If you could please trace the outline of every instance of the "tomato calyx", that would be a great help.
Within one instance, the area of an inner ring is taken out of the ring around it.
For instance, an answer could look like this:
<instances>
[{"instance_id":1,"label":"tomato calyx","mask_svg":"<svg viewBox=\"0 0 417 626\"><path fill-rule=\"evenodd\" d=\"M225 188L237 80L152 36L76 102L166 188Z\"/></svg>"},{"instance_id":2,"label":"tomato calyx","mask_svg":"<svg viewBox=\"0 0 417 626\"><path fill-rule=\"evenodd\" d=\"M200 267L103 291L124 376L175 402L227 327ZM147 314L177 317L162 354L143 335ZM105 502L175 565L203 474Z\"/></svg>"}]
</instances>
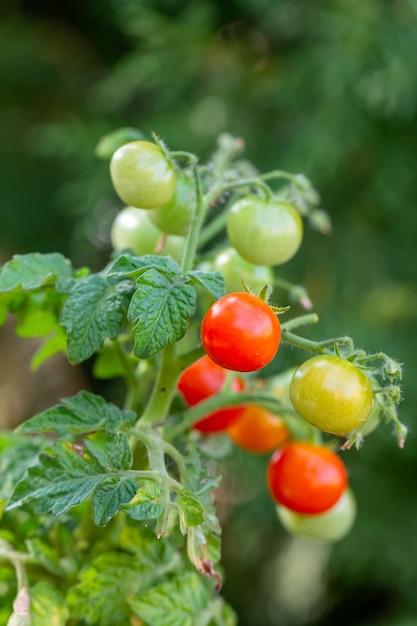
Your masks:
<instances>
[{"instance_id":1,"label":"tomato calyx","mask_svg":"<svg viewBox=\"0 0 417 626\"><path fill-rule=\"evenodd\" d=\"M272 310L278 315L285 313L291 308L290 305L284 306L280 306L272 304L268 301L272 292L272 288L270 285L266 284L261 288L259 292L255 292L245 281L242 277L241 281L245 292L258 297L262 301L269 305Z\"/></svg>"}]
</instances>

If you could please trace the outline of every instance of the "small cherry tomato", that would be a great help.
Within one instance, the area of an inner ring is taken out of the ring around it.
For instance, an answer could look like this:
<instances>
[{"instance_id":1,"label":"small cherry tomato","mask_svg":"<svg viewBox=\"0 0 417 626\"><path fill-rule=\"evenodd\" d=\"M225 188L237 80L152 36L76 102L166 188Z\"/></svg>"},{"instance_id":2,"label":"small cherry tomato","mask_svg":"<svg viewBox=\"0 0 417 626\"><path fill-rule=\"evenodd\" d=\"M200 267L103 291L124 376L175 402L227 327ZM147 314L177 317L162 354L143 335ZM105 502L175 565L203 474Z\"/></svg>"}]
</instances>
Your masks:
<instances>
[{"instance_id":1,"label":"small cherry tomato","mask_svg":"<svg viewBox=\"0 0 417 626\"><path fill-rule=\"evenodd\" d=\"M274 279L273 272L271 268L267 266L255 265L245 260L235 249L230 247L221 252L215 259L213 265L215 270L220 271L224 277L226 290L228 293L244 291L242 279L251 287L254 292L260 291L265 284L271 285Z\"/></svg>"},{"instance_id":2,"label":"small cherry tomato","mask_svg":"<svg viewBox=\"0 0 417 626\"><path fill-rule=\"evenodd\" d=\"M115 250L130 248L136 255L141 256L147 254L158 254L170 256L179 263L182 257L185 241L183 237L171 235L165 236L148 218L148 211L131 207L126 207L118 213L113 222L111 229L110 236L112 245Z\"/></svg>"},{"instance_id":3,"label":"small cherry tomato","mask_svg":"<svg viewBox=\"0 0 417 626\"><path fill-rule=\"evenodd\" d=\"M227 232L231 244L243 258L254 264L265 265L278 265L284 263L292 258L298 250L301 244L303 235L303 223L297 211L291 204L276 200L267 200L255 195L251 195L240 199L232 205L227 220Z\"/></svg>"},{"instance_id":4,"label":"small cherry tomato","mask_svg":"<svg viewBox=\"0 0 417 626\"><path fill-rule=\"evenodd\" d=\"M333 507L321 514L309 515L297 513L281 505L276 506L279 519L286 530L295 535L328 542L340 541L349 533L353 526L356 518L356 501L352 491L348 488L342 495Z\"/></svg>"},{"instance_id":5,"label":"small cherry tomato","mask_svg":"<svg viewBox=\"0 0 417 626\"><path fill-rule=\"evenodd\" d=\"M239 447L249 452L256 453L266 453L275 450L290 438L291 434L282 418L257 405L248 405L243 411L240 417L228 430L228 434L234 443Z\"/></svg>"},{"instance_id":6,"label":"small cherry tomato","mask_svg":"<svg viewBox=\"0 0 417 626\"><path fill-rule=\"evenodd\" d=\"M346 435L357 428L364 424L371 411L373 403L373 392L371 382L364 372L350 362L338 356L330 355L319 355L304 362L295 372L290 385L290 399L297 413L306 421L325 432L340 435Z\"/></svg>"},{"instance_id":7,"label":"small cherry tomato","mask_svg":"<svg viewBox=\"0 0 417 626\"><path fill-rule=\"evenodd\" d=\"M117 193L124 203L137 208L148 209L155 208L169 201L174 194L176 178L175 171L160 147L149 141L133 141L122 146L113 154L110 164L110 172L113 185Z\"/></svg>"},{"instance_id":8,"label":"small cherry tomato","mask_svg":"<svg viewBox=\"0 0 417 626\"><path fill-rule=\"evenodd\" d=\"M174 194L170 200L162 205L149 211L149 219L163 232L175 235L185 235L188 231L196 201L195 185L193 180L180 173L177 178Z\"/></svg>"},{"instance_id":9,"label":"small cherry tomato","mask_svg":"<svg viewBox=\"0 0 417 626\"><path fill-rule=\"evenodd\" d=\"M177 386L184 400L188 406L194 406L198 404L202 401L218 393L224 385L228 371L215 363L207 356L203 356L184 370L179 379ZM233 423L239 419L242 413L243 407L234 406L218 410L206 416L194 424L193 428L203 433L209 433L220 432L230 427ZM244 387L244 382L239 378L235 378L232 383L232 390L239 393Z\"/></svg>"},{"instance_id":10,"label":"small cherry tomato","mask_svg":"<svg viewBox=\"0 0 417 626\"><path fill-rule=\"evenodd\" d=\"M328 510L335 505L347 487L348 483L346 468L340 457L328 448L301 441L294 441L285 445L274 453L269 463L267 473L267 481L271 495L276 502L294 511L305 514L318 514Z\"/></svg>"},{"instance_id":11,"label":"small cherry tomato","mask_svg":"<svg viewBox=\"0 0 417 626\"><path fill-rule=\"evenodd\" d=\"M270 306L258 297L252 294L239 292L226 295L215 302L208 310L203 320L201 328L201 339L203 347L212 360L229 370L246 372L258 370L267 365L275 356L279 348L281 335L280 322Z\"/></svg>"}]
</instances>

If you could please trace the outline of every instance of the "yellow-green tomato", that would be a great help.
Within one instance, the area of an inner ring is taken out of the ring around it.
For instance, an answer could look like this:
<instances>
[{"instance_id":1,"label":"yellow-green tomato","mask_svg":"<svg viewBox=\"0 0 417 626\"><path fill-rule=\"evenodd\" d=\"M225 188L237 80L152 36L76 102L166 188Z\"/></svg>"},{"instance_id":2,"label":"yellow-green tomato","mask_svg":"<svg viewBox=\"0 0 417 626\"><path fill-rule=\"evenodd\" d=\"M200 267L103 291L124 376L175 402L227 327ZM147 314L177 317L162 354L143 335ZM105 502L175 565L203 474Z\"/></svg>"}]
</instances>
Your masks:
<instances>
[{"instance_id":1,"label":"yellow-green tomato","mask_svg":"<svg viewBox=\"0 0 417 626\"><path fill-rule=\"evenodd\" d=\"M185 243L184 237L170 236L164 235L148 218L148 212L144 210L131 207L127 207L118 213L112 224L110 236L112 245L114 249L118 250L129 248L138 256L149 254L158 254L170 256L180 263Z\"/></svg>"},{"instance_id":2,"label":"yellow-green tomato","mask_svg":"<svg viewBox=\"0 0 417 626\"><path fill-rule=\"evenodd\" d=\"M178 174L174 194L170 200L157 208L149 211L149 217L154 224L162 231L170 234L179 235L184 235L187 233L193 213L196 201L195 185L193 180L182 174Z\"/></svg>"},{"instance_id":3,"label":"yellow-green tomato","mask_svg":"<svg viewBox=\"0 0 417 626\"><path fill-rule=\"evenodd\" d=\"M126 204L136 208L149 209L155 208L169 201L174 194L176 181L175 171L160 147L149 141L133 141L122 146L113 154L110 164L110 172L113 185L118 195Z\"/></svg>"},{"instance_id":4,"label":"yellow-green tomato","mask_svg":"<svg viewBox=\"0 0 417 626\"><path fill-rule=\"evenodd\" d=\"M341 540L349 533L353 526L356 518L356 501L352 491L348 488L333 507L324 513L311 515L298 513L280 505L276 507L279 519L286 530L292 534L322 541L329 542L333 542Z\"/></svg>"},{"instance_id":5,"label":"yellow-green tomato","mask_svg":"<svg viewBox=\"0 0 417 626\"><path fill-rule=\"evenodd\" d=\"M308 360L298 367L290 383L290 397L293 407L304 420L323 431L341 436L345 436L365 423L371 411L373 404L373 392L371 382L364 372L352 363L338 356L332 355L319 355Z\"/></svg>"},{"instance_id":6,"label":"yellow-green tomato","mask_svg":"<svg viewBox=\"0 0 417 626\"><path fill-rule=\"evenodd\" d=\"M298 250L301 244L303 235L303 223L297 211L291 204L277 200L265 199L254 195L250 195L240 199L232 205L227 220L227 232L231 244L243 258L254 264L272 266L284 263L292 258Z\"/></svg>"},{"instance_id":7,"label":"yellow-green tomato","mask_svg":"<svg viewBox=\"0 0 417 626\"><path fill-rule=\"evenodd\" d=\"M267 284L271 285L274 278L272 268L265 266L255 265L243 259L234 248L227 248L217 256L214 262L214 269L221 272L225 280L225 284L226 292L230 293L244 290L242 279L252 288L254 292L258 292Z\"/></svg>"}]
</instances>

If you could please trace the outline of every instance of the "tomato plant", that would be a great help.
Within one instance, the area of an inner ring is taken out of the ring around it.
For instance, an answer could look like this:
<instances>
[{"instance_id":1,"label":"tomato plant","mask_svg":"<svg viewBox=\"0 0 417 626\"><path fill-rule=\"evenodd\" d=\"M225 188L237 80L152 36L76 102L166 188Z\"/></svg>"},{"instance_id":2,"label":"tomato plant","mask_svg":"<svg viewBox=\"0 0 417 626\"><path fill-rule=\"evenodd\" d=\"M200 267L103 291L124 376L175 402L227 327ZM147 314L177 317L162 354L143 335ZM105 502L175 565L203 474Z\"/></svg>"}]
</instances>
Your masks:
<instances>
[{"instance_id":1,"label":"tomato plant","mask_svg":"<svg viewBox=\"0 0 417 626\"><path fill-rule=\"evenodd\" d=\"M110 171L113 184L116 191L125 204L138 208L147 209L158 207L170 200L174 193L176 177L173 167L160 147L150 141L132 141L118 148L111 158Z\"/></svg>"},{"instance_id":2,"label":"tomato plant","mask_svg":"<svg viewBox=\"0 0 417 626\"><path fill-rule=\"evenodd\" d=\"M185 402L190 406L194 406L213 395L219 393L225 383L228 373L228 371L215 363L207 356L203 356L188 367L181 375L178 382L178 388ZM206 433L220 432L228 428L239 419L242 413L242 407L233 407L215 411L194 423L193 427L201 432ZM239 392L244 388L244 383L241 378L235 377L231 384L232 391Z\"/></svg>"},{"instance_id":3,"label":"tomato plant","mask_svg":"<svg viewBox=\"0 0 417 626\"><path fill-rule=\"evenodd\" d=\"M317 205L319 197L306 177L278 171L242 177L241 141L224 135L208 163L200 163L195 155L145 141L119 142L137 136L129 127L99 143L97 154L106 160L116 148L109 167L116 191L129 205L116 216L109 235L114 248L101 269L75 268L70 260L57 253L15 255L0 268L0 323L14 315L17 334L37 338L39 347L30 365L34 370L61 352L71 364L92 363L92 385L23 421L15 433L0 434L0 560L2 567L0 621L38 626L45 623L102 626L146 623L156 626L202 621L219 626L236 626L236 614L218 593L222 583L219 569L221 528L216 514L214 490L220 483L219 456L237 453L227 436L244 448L257 453L276 448L268 465L267 483L283 525L293 531L333 541L348 531L355 513L344 464L316 427L348 436L342 447L361 446L373 400L376 420L392 422L399 445L403 447L407 430L398 417L400 365L384 353L368 354L345 336L316 341L299 334L299 329L319 321L316 313L292 316L281 325L276 315L284 310L268 305L269 281L285 289L291 299L309 304L304 291L258 263L277 265L292 256L302 240L301 220L291 205L302 206L307 217L324 215ZM318 354L295 370L253 378L235 373L258 371L274 359L282 342L277 361L288 346ZM176 181L184 178L194 182L191 217L176 213L170 204ZM164 234L150 219L150 209L162 204L160 226L170 233L187 227L186 237ZM227 290L243 277L259 294ZM280 177L285 181L278 191L287 202L279 201L269 183ZM257 257L238 257L240 239ZM95 378L115 381L98 387L104 395L94 392ZM203 292L213 303L205 313ZM213 262L219 248L228 252ZM180 254L170 246L179 241ZM244 488L244 470L238 478Z\"/></svg>"},{"instance_id":4,"label":"tomato plant","mask_svg":"<svg viewBox=\"0 0 417 626\"><path fill-rule=\"evenodd\" d=\"M180 173L176 178L175 192L171 199L167 202L156 208L149 211L149 219L162 231L169 234L178 235L185 235L188 230L192 216L196 200L195 187L194 180Z\"/></svg>"},{"instance_id":5,"label":"tomato plant","mask_svg":"<svg viewBox=\"0 0 417 626\"><path fill-rule=\"evenodd\" d=\"M273 451L290 438L291 434L282 418L257 405L248 405L243 411L238 420L228 428L228 433L230 437L235 444L248 452L257 453L265 453Z\"/></svg>"},{"instance_id":6,"label":"tomato plant","mask_svg":"<svg viewBox=\"0 0 417 626\"><path fill-rule=\"evenodd\" d=\"M295 372L290 385L290 396L292 404L301 417L323 431L340 435L345 435L363 425L371 412L373 401L373 392L371 382L365 373L351 362L336 355L319 355L304 362Z\"/></svg>"},{"instance_id":7,"label":"tomato plant","mask_svg":"<svg viewBox=\"0 0 417 626\"><path fill-rule=\"evenodd\" d=\"M245 372L259 370L270 362L277 353L280 342L280 322L270 306L258 297L249 293L233 293L225 296L216 301L207 312L203 320L201 328L201 340L204 349L213 361L230 370Z\"/></svg>"},{"instance_id":8,"label":"tomato plant","mask_svg":"<svg viewBox=\"0 0 417 626\"><path fill-rule=\"evenodd\" d=\"M286 262L294 256L301 245L303 234L303 226L301 218L295 208L290 203L269 199L265 199L258 196L251 195L240 199L232 206L228 215L227 224L228 236L232 245L242 257L253 264L266 265L278 265Z\"/></svg>"},{"instance_id":9,"label":"tomato plant","mask_svg":"<svg viewBox=\"0 0 417 626\"><path fill-rule=\"evenodd\" d=\"M351 489L349 487L341 496L337 502L329 509L323 513L315 514L303 514L295 512L281 505L277 505L277 511L279 519L285 528L292 534L322 541L329 542L340 541L349 533L352 528L356 518L356 500Z\"/></svg>"},{"instance_id":10,"label":"tomato plant","mask_svg":"<svg viewBox=\"0 0 417 626\"><path fill-rule=\"evenodd\" d=\"M348 486L348 479L346 469L340 457L326 447L300 441L295 441L287 444L274 453L268 465L267 479L269 488L272 496L276 502L296 512L310 514L322 513L332 507L339 499Z\"/></svg>"}]
</instances>

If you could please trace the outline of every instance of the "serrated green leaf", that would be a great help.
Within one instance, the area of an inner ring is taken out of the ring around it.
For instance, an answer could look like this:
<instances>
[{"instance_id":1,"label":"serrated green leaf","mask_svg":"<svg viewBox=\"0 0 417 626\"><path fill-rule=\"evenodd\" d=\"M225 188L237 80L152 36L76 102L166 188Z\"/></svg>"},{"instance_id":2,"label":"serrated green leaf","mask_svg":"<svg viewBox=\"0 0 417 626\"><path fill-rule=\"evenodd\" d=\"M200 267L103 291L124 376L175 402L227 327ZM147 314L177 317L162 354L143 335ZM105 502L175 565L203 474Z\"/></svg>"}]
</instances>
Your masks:
<instances>
[{"instance_id":1,"label":"serrated green leaf","mask_svg":"<svg viewBox=\"0 0 417 626\"><path fill-rule=\"evenodd\" d=\"M197 626L197 620L202 611L206 609L211 599L210 592L200 576L193 572L189 572L169 582L154 587L145 593L130 600L129 604L136 615L145 621L148 626Z\"/></svg>"},{"instance_id":2,"label":"serrated green leaf","mask_svg":"<svg viewBox=\"0 0 417 626\"><path fill-rule=\"evenodd\" d=\"M113 433L99 432L84 438L84 444L86 449L92 457L94 457L103 468L122 470L128 470L132 467L133 459L133 454L129 442L127 433Z\"/></svg>"},{"instance_id":3,"label":"serrated green leaf","mask_svg":"<svg viewBox=\"0 0 417 626\"><path fill-rule=\"evenodd\" d=\"M9 510L29 501L33 502L35 513L42 514L50 512L55 515L61 514L84 501L92 494L99 484L109 476L99 465L80 456L77 449L69 445L61 443L56 449L56 454L41 454L39 465L29 468L27 474L18 484L8 503L7 509Z\"/></svg>"},{"instance_id":4,"label":"serrated green leaf","mask_svg":"<svg viewBox=\"0 0 417 626\"><path fill-rule=\"evenodd\" d=\"M118 409L116 405L106 402L104 398L87 391L82 390L73 397L63 399L61 403L38 414L22 424L17 428L17 432L24 433L55 432L60 436L68 434L82 434L94 431L105 430L109 432L115 432L127 425L133 424L137 415L132 411Z\"/></svg>"},{"instance_id":5,"label":"serrated green leaf","mask_svg":"<svg viewBox=\"0 0 417 626\"><path fill-rule=\"evenodd\" d=\"M40 539L35 537L36 538L27 539L25 543L29 553L31 555L36 559L36 562L43 566L48 571L55 575L62 576L65 572L61 566L56 552L48 545Z\"/></svg>"},{"instance_id":6,"label":"serrated green leaf","mask_svg":"<svg viewBox=\"0 0 417 626\"><path fill-rule=\"evenodd\" d=\"M146 481L144 485L137 491L135 496L128 504L121 506L121 510L132 519L139 521L158 518L161 514L163 510L163 506L159 501L161 495L161 491L159 485L151 481Z\"/></svg>"},{"instance_id":7,"label":"serrated green leaf","mask_svg":"<svg viewBox=\"0 0 417 626\"><path fill-rule=\"evenodd\" d=\"M126 625L130 611L126 599L147 589L152 582L155 575L147 566L141 563L137 555L110 552L99 557L83 569L80 574L80 583L69 590L67 597L67 602L73 617L78 618L89 624L100 624L100 626L108 626L118 620L126 620Z\"/></svg>"},{"instance_id":8,"label":"serrated green leaf","mask_svg":"<svg viewBox=\"0 0 417 626\"><path fill-rule=\"evenodd\" d=\"M95 492L93 499L93 515L94 523L98 526L104 526L117 514L124 504L130 501L136 493L137 487L135 480L131 478L127 478L119 480L116 478L110 478L99 485Z\"/></svg>"},{"instance_id":9,"label":"serrated green leaf","mask_svg":"<svg viewBox=\"0 0 417 626\"><path fill-rule=\"evenodd\" d=\"M29 290L36 289L58 277L72 276L72 269L70 261L58 253L43 254L37 253L22 255L16 255L8 262L3 267L0 273L0 292L21 288L24 290Z\"/></svg>"},{"instance_id":10,"label":"serrated green leaf","mask_svg":"<svg viewBox=\"0 0 417 626\"><path fill-rule=\"evenodd\" d=\"M180 495L179 504L183 511L185 519L187 526L196 526L202 524L204 520L204 508L202 504L194 497L190 494Z\"/></svg>"},{"instance_id":11,"label":"serrated green leaf","mask_svg":"<svg viewBox=\"0 0 417 626\"><path fill-rule=\"evenodd\" d=\"M134 353L140 358L148 358L155 355L169 343L173 343L183 337L188 326L190 318L196 309L196 294L194 288L181 282L173 282L152 268L138 278L137 289L131 300L128 312L128 320L136 324L133 329L135 344Z\"/></svg>"},{"instance_id":12,"label":"serrated green leaf","mask_svg":"<svg viewBox=\"0 0 417 626\"><path fill-rule=\"evenodd\" d=\"M34 465L38 462L39 455L43 448L46 444L46 440L35 439L29 440L21 438L11 434L3 433L0 437L0 500L9 498L18 482L22 479L28 468Z\"/></svg>"},{"instance_id":13,"label":"serrated green leaf","mask_svg":"<svg viewBox=\"0 0 417 626\"><path fill-rule=\"evenodd\" d=\"M191 279L192 282L197 283L201 286L212 295L215 299L219 299L225 295L225 283L223 275L219 271L211 272L207 272L199 270L192 270L187 273L187 277Z\"/></svg>"},{"instance_id":14,"label":"serrated green leaf","mask_svg":"<svg viewBox=\"0 0 417 626\"><path fill-rule=\"evenodd\" d=\"M38 465L30 468L25 476L18 484L6 508L10 509L27 502L32 502L35 513L40 514L51 513L58 516L86 500L103 483L115 477L120 482L125 478L119 467L127 461L118 459L116 449L111 455L100 452L100 459L106 463L104 467L97 459L84 454L82 447L57 441L53 452L46 454L41 454ZM123 443L122 455L126 454Z\"/></svg>"},{"instance_id":15,"label":"serrated green leaf","mask_svg":"<svg viewBox=\"0 0 417 626\"><path fill-rule=\"evenodd\" d=\"M94 274L77 281L74 285L71 293L65 303L61 313L61 322L67 330L68 340L68 357L71 363L75 364L84 361L102 348L106 338L116 339L128 306L133 287L130 281L120 282L113 285L100 275Z\"/></svg>"},{"instance_id":16,"label":"serrated green leaf","mask_svg":"<svg viewBox=\"0 0 417 626\"><path fill-rule=\"evenodd\" d=\"M69 613L64 600L61 594L52 583L44 582L39 582L30 589L30 600L31 606L30 610L32 619L31 626L44 626L48 623L48 626L65 626L69 617Z\"/></svg>"},{"instance_id":17,"label":"serrated green leaf","mask_svg":"<svg viewBox=\"0 0 417 626\"><path fill-rule=\"evenodd\" d=\"M151 268L157 270L161 273L174 276L180 274L180 267L171 257L155 255L145 255L140 257L127 254L122 254L110 267L106 276L110 279L135 278Z\"/></svg>"}]
</instances>

